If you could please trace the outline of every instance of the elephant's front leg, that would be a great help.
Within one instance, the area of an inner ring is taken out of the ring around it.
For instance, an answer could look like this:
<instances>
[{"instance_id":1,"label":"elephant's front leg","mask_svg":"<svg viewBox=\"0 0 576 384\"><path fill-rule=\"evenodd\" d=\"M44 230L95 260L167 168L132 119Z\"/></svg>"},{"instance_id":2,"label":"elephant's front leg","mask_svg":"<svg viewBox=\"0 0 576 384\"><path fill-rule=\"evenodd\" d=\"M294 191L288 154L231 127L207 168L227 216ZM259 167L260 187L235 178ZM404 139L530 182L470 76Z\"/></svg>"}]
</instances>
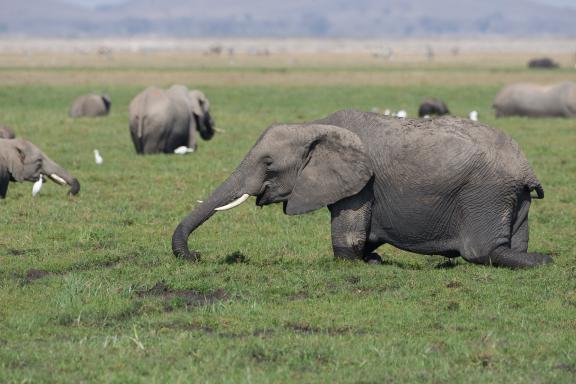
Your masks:
<instances>
[{"instance_id":1,"label":"elephant's front leg","mask_svg":"<svg viewBox=\"0 0 576 384\"><path fill-rule=\"evenodd\" d=\"M362 259L366 261L373 261L370 253L366 250L366 244L370 230L371 214L373 199L372 182L369 182L367 186L358 194L344 199L328 207L331 213L331 227L333 251L336 258L349 259Z\"/></svg>"}]
</instances>

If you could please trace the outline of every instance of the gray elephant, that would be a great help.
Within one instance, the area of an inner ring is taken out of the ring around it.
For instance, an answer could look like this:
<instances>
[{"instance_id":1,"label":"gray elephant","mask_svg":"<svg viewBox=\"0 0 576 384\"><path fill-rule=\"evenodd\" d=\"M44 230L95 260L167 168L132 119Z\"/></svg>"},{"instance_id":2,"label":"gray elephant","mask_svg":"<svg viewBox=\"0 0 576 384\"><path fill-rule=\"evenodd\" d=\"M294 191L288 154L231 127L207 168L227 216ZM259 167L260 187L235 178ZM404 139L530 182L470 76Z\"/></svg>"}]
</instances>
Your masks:
<instances>
[{"instance_id":1,"label":"gray elephant","mask_svg":"<svg viewBox=\"0 0 576 384\"><path fill-rule=\"evenodd\" d=\"M463 258L472 263L518 268L535 266L552 262L550 256L528 252L528 213L532 198L530 192L535 190L538 198L544 198L543 189L516 143L502 132L477 122L449 117L428 120L418 119L398 119L378 114L351 110L344 110L312 123L273 125L266 130L233 173L177 226L172 236L172 249L176 256L196 260L199 254L189 251L187 241L189 234L218 211L232 208L254 195L258 206L282 202L285 215L301 214L327 206L331 213L332 244L335 257L379 262L380 257L372 252L382 244L389 244L411 252Z\"/></svg>"},{"instance_id":2,"label":"gray elephant","mask_svg":"<svg viewBox=\"0 0 576 384\"><path fill-rule=\"evenodd\" d=\"M0 124L0 139L11 139L15 138L15 134L13 130L10 127L3 125Z\"/></svg>"},{"instance_id":3,"label":"gray elephant","mask_svg":"<svg viewBox=\"0 0 576 384\"><path fill-rule=\"evenodd\" d=\"M528 63L528 67L530 68L545 69L554 69L559 68L559 64L552 59L547 57L541 57L543 58L539 58L531 59Z\"/></svg>"},{"instance_id":4,"label":"gray elephant","mask_svg":"<svg viewBox=\"0 0 576 384\"><path fill-rule=\"evenodd\" d=\"M526 83L518 83L507 86L500 91L494 100L492 105L495 110L496 117L515 116L540 117L576 117L576 83L570 82L563 82L551 85L542 85Z\"/></svg>"},{"instance_id":5,"label":"gray elephant","mask_svg":"<svg viewBox=\"0 0 576 384\"><path fill-rule=\"evenodd\" d=\"M96 117L105 116L109 114L111 106L111 100L107 95L89 94L87 95L82 95L75 99L69 111L69 116L73 118L86 117Z\"/></svg>"},{"instance_id":6,"label":"gray elephant","mask_svg":"<svg viewBox=\"0 0 576 384\"><path fill-rule=\"evenodd\" d=\"M70 185L69 195L77 195L80 189L80 184L76 178L72 176L63 168L48 157L31 142L21 139L0 139L0 198L5 198L10 180L14 182L30 181L35 182L41 177L48 178L61 185L67 184Z\"/></svg>"},{"instance_id":7,"label":"gray elephant","mask_svg":"<svg viewBox=\"0 0 576 384\"><path fill-rule=\"evenodd\" d=\"M418 113L419 117L432 116L442 116L450 113L450 112L447 106L442 100L435 98L425 98L421 103L419 107Z\"/></svg>"},{"instance_id":8,"label":"gray elephant","mask_svg":"<svg viewBox=\"0 0 576 384\"><path fill-rule=\"evenodd\" d=\"M184 85L173 85L167 91L156 87L149 87L136 96L129 105L129 126L132 140L137 154L168 153L174 153L174 150L180 147L186 147L193 151L196 147L195 131L199 132L203 140L210 140L214 133L214 124L209 110L210 104L207 98L201 91L195 90L190 91Z\"/></svg>"}]
</instances>

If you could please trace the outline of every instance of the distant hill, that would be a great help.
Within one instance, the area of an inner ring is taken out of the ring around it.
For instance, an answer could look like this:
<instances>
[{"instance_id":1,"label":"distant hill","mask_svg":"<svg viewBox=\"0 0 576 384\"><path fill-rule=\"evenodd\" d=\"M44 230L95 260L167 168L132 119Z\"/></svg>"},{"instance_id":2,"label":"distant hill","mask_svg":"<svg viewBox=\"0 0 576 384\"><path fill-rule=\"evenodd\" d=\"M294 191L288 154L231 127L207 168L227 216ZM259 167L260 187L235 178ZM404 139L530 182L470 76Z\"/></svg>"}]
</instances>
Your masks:
<instances>
[{"instance_id":1,"label":"distant hill","mask_svg":"<svg viewBox=\"0 0 576 384\"><path fill-rule=\"evenodd\" d=\"M129 36L240 37L397 37L505 35L510 36L558 35L576 36L576 9L540 4L522 0L296 0L279 2L268 0L132 0L123 4L100 7L93 10L68 4L58 0L0 0L0 35L9 35L75 37Z\"/></svg>"}]
</instances>

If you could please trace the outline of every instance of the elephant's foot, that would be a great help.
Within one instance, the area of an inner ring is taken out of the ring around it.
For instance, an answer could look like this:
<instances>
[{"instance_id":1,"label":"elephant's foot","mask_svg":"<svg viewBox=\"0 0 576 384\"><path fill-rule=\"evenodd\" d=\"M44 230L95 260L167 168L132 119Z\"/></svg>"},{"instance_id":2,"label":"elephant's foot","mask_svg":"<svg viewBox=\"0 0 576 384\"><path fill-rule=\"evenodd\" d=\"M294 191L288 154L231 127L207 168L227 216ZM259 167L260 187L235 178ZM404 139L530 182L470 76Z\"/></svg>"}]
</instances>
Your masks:
<instances>
[{"instance_id":1,"label":"elephant's foot","mask_svg":"<svg viewBox=\"0 0 576 384\"><path fill-rule=\"evenodd\" d=\"M364 261L369 264L375 264L379 265L383 264L382 258L376 253L370 253L366 255L363 258Z\"/></svg>"}]
</instances>

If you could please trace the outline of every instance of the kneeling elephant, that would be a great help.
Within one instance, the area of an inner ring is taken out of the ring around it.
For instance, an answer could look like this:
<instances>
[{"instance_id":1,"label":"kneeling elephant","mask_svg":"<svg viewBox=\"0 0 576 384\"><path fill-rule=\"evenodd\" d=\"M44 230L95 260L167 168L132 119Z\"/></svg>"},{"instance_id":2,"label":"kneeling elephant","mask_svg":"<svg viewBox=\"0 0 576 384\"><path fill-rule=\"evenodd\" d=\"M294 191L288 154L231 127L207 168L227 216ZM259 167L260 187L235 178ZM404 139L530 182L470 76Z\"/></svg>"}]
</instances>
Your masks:
<instances>
[{"instance_id":1,"label":"kneeling elephant","mask_svg":"<svg viewBox=\"0 0 576 384\"><path fill-rule=\"evenodd\" d=\"M187 241L190 234L217 211L234 207L253 195L258 206L281 202L287 215L301 214L327 206L331 214L332 242L334 255L340 258L379 261L379 256L372 252L382 244L389 244L411 252L463 258L472 263L518 268L535 266L553 261L549 256L536 253L528 253L528 214L534 190L537 198L543 198L543 189L516 142L502 132L477 122L449 117L428 120L398 119L377 114L345 109L312 123L273 125L266 130L232 174L202 203L197 206L174 230L172 241L174 255L196 260L199 254L189 251Z\"/></svg>"}]
</instances>

